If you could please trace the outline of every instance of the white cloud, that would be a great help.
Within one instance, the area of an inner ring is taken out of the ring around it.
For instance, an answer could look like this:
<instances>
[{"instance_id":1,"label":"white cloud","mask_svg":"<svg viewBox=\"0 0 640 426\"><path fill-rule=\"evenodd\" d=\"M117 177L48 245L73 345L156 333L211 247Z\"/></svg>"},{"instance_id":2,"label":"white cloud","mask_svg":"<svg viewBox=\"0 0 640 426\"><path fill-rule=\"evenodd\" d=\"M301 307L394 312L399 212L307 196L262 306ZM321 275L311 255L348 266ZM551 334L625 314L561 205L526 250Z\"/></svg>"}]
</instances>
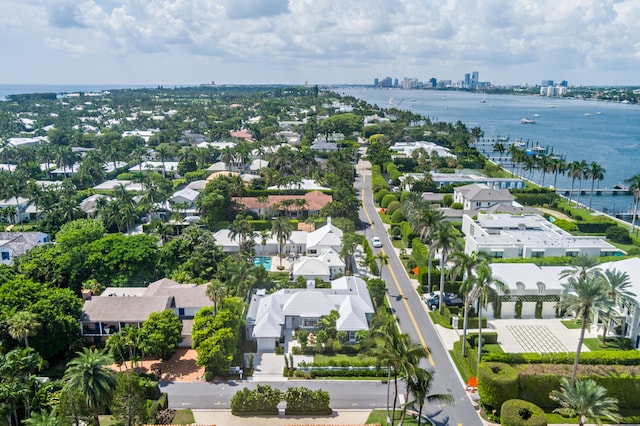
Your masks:
<instances>
[{"instance_id":1,"label":"white cloud","mask_svg":"<svg viewBox=\"0 0 640 426\"><path fill-rule=\"evenodd\" d=\"M223 0L214 2L209 0L69 0L58 2L47 0L6 0L0 4L0 35L6 40L20 39L23 50L37 53L38 47L31 40L47 40L43 48L88 55L98 51L105 70L156 61L165 64L178 61L184 70L176 75L161 75L173 82L197 80L209 72L203 64L215 65L217 73L230 80L240 75L235 64L255 63L253 81L260 82L289 75L312 73L307 77L323 82L363 82L382 75L414 76L425 80L432 76L455 80L472 69L481 71L481 77L504 83L529 79L535 82L547 78L572 80L572 72L594 82L610 80L613 73L629 81L637 79L633 71L640 66L640 33L636 30L640 17L640 6L636 0L464 0ZM3 45L0 54L14 55L17 62L23 60L15 47ZM6 81L19 79L19 75L11 76L0 70L0 78ZM70 70L69 76L82 75L82 70Z\"/></svg>"}]
</instances>

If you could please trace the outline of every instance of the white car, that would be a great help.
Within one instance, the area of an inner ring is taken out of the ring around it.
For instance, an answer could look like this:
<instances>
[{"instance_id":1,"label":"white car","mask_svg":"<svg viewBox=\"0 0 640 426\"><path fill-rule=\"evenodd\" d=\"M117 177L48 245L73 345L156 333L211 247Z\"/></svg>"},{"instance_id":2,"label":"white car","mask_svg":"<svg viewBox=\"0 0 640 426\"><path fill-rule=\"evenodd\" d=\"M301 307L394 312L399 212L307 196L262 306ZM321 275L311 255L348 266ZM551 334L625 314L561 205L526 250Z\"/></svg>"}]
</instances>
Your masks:
<instances>
[{"instance_id":1,"label":"white car","mask_svg":"<svg viewBox=\"0 0 640 426\"><path fill-rule=\"evenodd\" d=\"M382 243L379 237L373 237L372 240L372 244L374 248L378 248L382 247Z\"/></svg>"}]
</instances>

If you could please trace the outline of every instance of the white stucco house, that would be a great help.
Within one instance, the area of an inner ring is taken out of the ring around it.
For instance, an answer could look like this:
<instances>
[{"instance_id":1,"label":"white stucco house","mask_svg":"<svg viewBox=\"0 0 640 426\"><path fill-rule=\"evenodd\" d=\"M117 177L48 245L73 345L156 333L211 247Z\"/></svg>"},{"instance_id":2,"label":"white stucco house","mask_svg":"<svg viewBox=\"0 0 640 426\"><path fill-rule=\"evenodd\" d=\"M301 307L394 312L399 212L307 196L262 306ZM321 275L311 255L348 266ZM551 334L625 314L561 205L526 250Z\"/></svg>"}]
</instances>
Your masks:
<instances>
[{"instance_id":1,"label":"white stucco house","mask_svg":"<svg viewBox=\"0 0 640 426\"><path fill-rule=\"evenodd\" d=\"M605 241L605 237L593 236L574 236L550 222L540 215L534 214L513 215L509 214L492 214L478 213L476 219L466 214L462 217L462 231L465 236L465 253L469 254L475 251L484 251L497 258L522 258L560 256L571 256L588 255L598 257L602 256L621 255L622 251Z\"/></svg>"},{"instance_id":2,"label":"white stucco house","mask_svg":"<svg viewBox=\"0 0 640 426\"><path fill-rule=\"evenodd\" d=\"M259 290L252 296L246 319L246 336L257 341L258 352L274 352L277 342L282 338L290 337L295 329L304 329L315 330L321 317L329 314L334 310L339 312L339 317L336 323L336 329L347 331L350 341L355 341L357 331L369 329L370 321L374 311L373 305L365 282L360 278L352 276L338 278L331 282L331 288L315 288L313 281L308 281L307 287L302 289L282 289L270 294L266 294L265 290Z\"/></svg>"},{"instance_id":3,"label":"white stucco house","mask_svg":"<svg viewBox=\"0 0 640 426\"><path fill-rule=\"evenodd\" d=\"M23 255L36 246L50 242L50 238L48 234L40 232L0 232L0 264L5 265L11 265L17 257Z\"/></svg>"},{"instance_id":4,"label":"white stucco house","mask_svg":"<svg viewBox=\"0 0 640 426\"><path fill-rule=\"evenodd\" d=\"M317 256L304 256L294 263L292 267L292 276L295 281L299 277L303 277L308 280L312 280L318 278L324 281L329 281L339 276L344 275L346 265L337 252L330 247Z\"/></svg>"},{"instance_id":5,"label":"white stucco house","mask_svg":"<svg viewBox=\"0 0 640 426\"><path fill-rule=\"evenodd\" d=\"M485 184L470 184L459 187L455 187L453 196L454 202L462 204L464 210L477 210L485 208L489 208L498 204L508 206L513 205L515 198L507 189L493 188Z\"/></svg>"}]
</instances>

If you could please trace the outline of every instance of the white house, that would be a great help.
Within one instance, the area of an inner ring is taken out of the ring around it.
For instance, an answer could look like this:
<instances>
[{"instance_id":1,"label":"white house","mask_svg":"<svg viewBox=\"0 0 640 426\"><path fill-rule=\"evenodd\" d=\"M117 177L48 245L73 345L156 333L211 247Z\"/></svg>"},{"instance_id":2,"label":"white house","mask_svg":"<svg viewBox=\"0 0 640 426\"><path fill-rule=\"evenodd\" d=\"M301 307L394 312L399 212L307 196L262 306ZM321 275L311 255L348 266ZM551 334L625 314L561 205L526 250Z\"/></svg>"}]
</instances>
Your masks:
<instances>
[{"instance_id":1,"label":"white house","mask_svg":"<svg viewBox=\"0 0 640 426\"><path fill-rule=\"evenodd\" d=\"M252 296L246 319L246 337L256 339L258 352L271 352L275 351L276 342L282 337L289 336L298 328L314 330L322 316L330 314L333 310L338 311L340 315L336 323L336 329L348 332L349 340L355 341L357 330L368 330L371 318L374 312L373 305L365 282L360 278L352 276L340 278L331 282L331 288L315 288L313 281L309 281L307 287L302 289L282 289L268 295L265 290L259 290Z\"/></svg>"},{"instance_id":2,"label":"white house","mask_svg":"<svg viewBox=\"0 0 640 426\"><path fill-rule=\"evenodd\" d=\"M50 242L50 239L48 234L40 232L0 232L0 264L5 265L9 265L13 263L14 259L24 254L36 246Z\"/></svg>"},{"instance_id":3,"label":"white house","mask_svg":"<svg viewBox=\"0 0 640 426\"><path fill-rule=\"evenodd\" d=\"M184 188L180 190L175 192L169 199L169 203L170 207L176 204L182 204L186 205L186 209L179 209L174 206L172 210L178 210L189 214L197 212L196 201L200 194L198 191L188 188Z\"/></svg>"},{"instance_id":4,"label":"white house","mask_svg":"<svg viewBox=\"0 0 640 426\"><path fill-rule=\"evenodd\" d=\"M455 158L455 155L451 153L448 149L436 144L432 142L424 141L416 141L414 142L397 142L388 149L393 152L397 154L401 154L407 157L411 157L414 151L420 149L424 149L427 154L430 154L435 151L439 157L448 157Z\"/></svg>"},{"instance_id":5,"label":"white house","mask_svg":"<svg viewBox=\"0 0 640 426\"><path fill-rule=\"evenodd\" d=\"M331 248L336 252L340 252L342 248L342 241L343 231L335 226L331 222L331 218L329 217L326 225L310 233L307 238L306 250L308 256L316 256L326 251L326 249Z\"/></svg>"},{"instance_id":6,"label":"white house","mask_svg":"<svg viewBox=\"0 0 640 426\"><path fill-rule=\"evenodd\" d=\"M462 204L464 210L478 210L484 208L488 208L498 204L509 206L513 205L515 198L507 189L494 189L485 184L470 184L454 188L454 202Z\"/></svg>"},{"instance_id":7,"label":"white house","mask_svg":"<svg viewBox=\"0 0 640 426\"><path fill-rule=\"evenodd\" d=\"M462 220L462 231L465 235L465 250L467 254L480 251L488 252L492 257L501 258L522 258L560 256L571 256L588 255L597 257L624 254L619 249L605 241L605 237L591 236L574 236L550 222L540 215L534 214L513 215L509 214L492 214L478 213L475 220L465 213Z\"/></svg>"},{"instance_id":8,"label":"white house","mask_svg":"<svg viewBox=\"0 0 640 426\"><path fill-rule=\"evenodd\" d=\"M292 267L292 276L295 281L299 277L303 277L310 281L318 278L324 281L329 281L345 274L345 264L338 253L329 247L319 255L314 257L304 256L294 263Z\"/></svg>"}]
</instances>

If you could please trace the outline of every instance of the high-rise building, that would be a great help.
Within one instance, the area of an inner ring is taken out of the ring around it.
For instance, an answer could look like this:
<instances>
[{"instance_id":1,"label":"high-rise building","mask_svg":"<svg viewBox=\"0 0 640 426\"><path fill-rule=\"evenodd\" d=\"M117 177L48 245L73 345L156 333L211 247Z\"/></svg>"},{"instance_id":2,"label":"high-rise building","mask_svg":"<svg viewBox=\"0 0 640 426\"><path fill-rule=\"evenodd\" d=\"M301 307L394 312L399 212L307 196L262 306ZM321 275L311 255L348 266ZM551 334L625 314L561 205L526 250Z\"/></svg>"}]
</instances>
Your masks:
<instances>
[{"instance_id":1,"label":"high-rise building","mask_svg":"<svg viewBox=\"0 0 640 426\"><path fill-rule=\"evenodd\" d=\"M374 84L374 87L378 87L379 85L379 80L380 79L376 78L374 80L373 86Z\"/></svg>"},{"instance_id":2,"label":"high-rise building","mask_svg":"<svg viewBox=\"0 0 640 426\"><path fill-rule=\"evenodd\" d=\"M470 89L475 90L479 82L479 72L477 71L473 71L472 73L471 80Z\"/></svg>"},{"instance_id":3,"label":"high-rise building","mask_svg":"<svg viewBox=\"0 0 640 426\"><path fill-rule=\"evenodd\" d=\"M541 82L541 86L544 87L554 86L554 81L552 80L544 80Z\"/></svg>"},{"instance_id":4,"label":"high-rise building","mask_svg":"<svg viewBox=\"0 0 640 426\"><path fill-rule=\"evenodd\" d=\"M471 84L471 75L468 73L466 73L464 77L463 88L469 88Z\"/></svg>"}]
</instances>

